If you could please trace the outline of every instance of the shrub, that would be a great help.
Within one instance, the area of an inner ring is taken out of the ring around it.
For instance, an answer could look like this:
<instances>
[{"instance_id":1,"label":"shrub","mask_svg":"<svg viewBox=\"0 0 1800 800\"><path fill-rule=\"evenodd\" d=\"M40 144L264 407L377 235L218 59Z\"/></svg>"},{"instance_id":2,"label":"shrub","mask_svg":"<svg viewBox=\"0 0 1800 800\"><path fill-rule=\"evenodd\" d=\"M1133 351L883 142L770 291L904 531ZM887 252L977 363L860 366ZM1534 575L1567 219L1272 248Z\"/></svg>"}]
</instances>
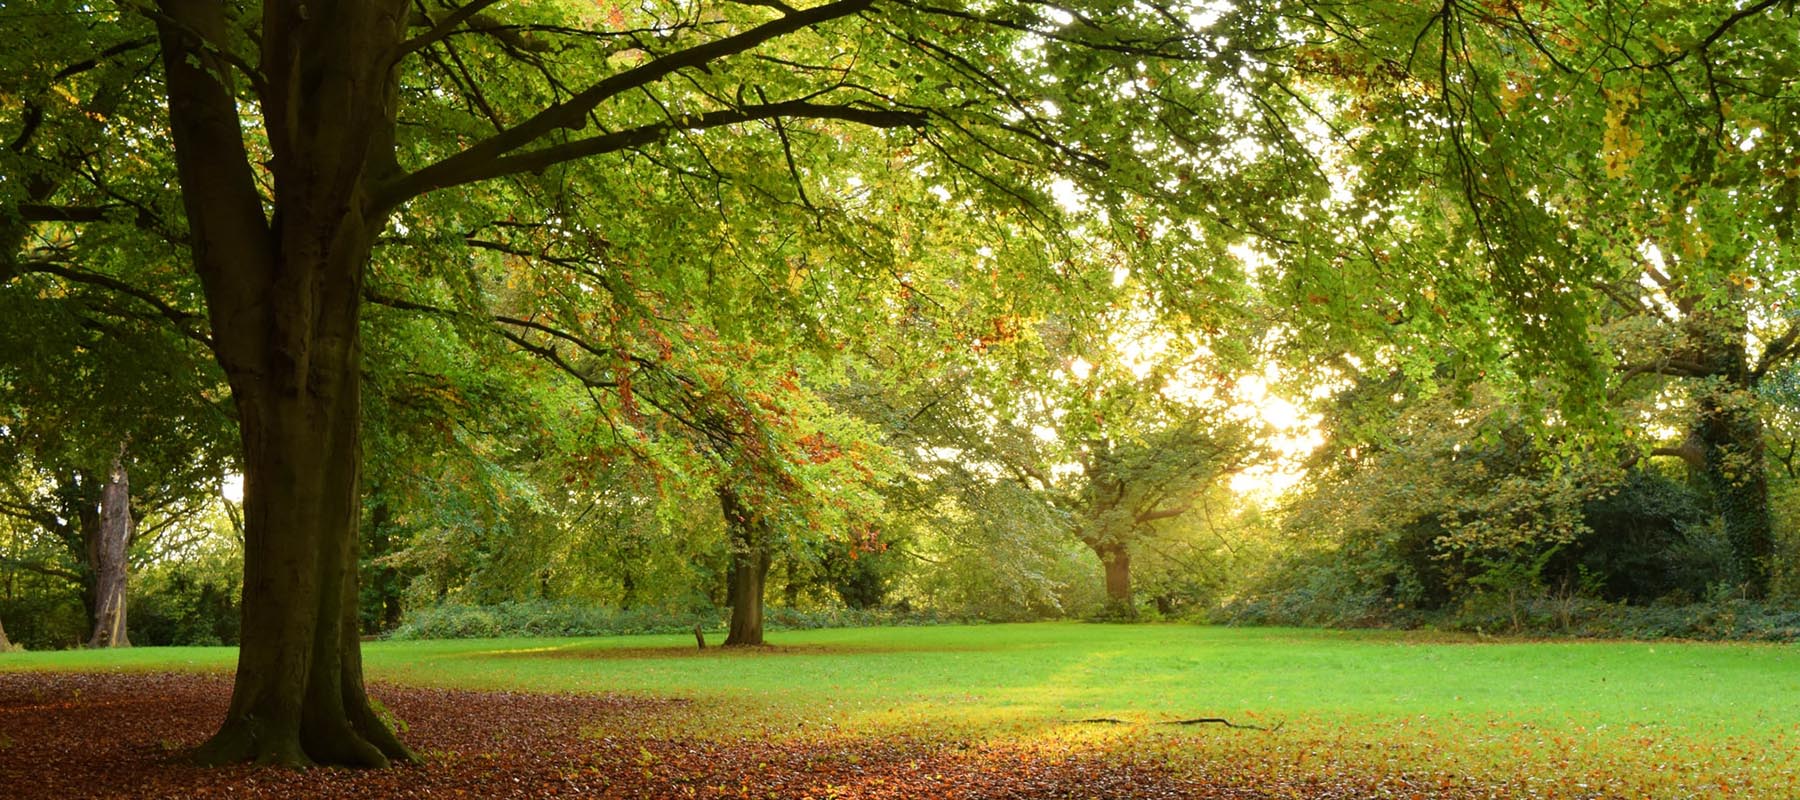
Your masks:
<instances>
[{"instance_id":1,"label":"shrub","mask_svg":"<svg viewBox=\"0 0 1800 800\"><path fill-rule=\"evenodd\" d=\"M516 601L483 606L449 603L414 611L390 636L396 639L427 639L588 636L685 633L699 625L708 632L725 630L727 610L625 609L572 601ZM765 626L775 630L934 624L971 621L937 614L885 609L860 610L850 609L802 610L780 607L765 608Z\"/></svg>"},{"instance_id":2,"label":"shrub","mask_svg":"<svg viewBox=\"0 0 1800 800\"><path fill-rule=\"evenodd\" d=\"M128 635L133 644L144 646L213 646L237 643L240 624L239 593L234 581L219 582L196 579L179 570L163 575L150 576L139 584L128 604Z\"/></svg>"}]
</instances>

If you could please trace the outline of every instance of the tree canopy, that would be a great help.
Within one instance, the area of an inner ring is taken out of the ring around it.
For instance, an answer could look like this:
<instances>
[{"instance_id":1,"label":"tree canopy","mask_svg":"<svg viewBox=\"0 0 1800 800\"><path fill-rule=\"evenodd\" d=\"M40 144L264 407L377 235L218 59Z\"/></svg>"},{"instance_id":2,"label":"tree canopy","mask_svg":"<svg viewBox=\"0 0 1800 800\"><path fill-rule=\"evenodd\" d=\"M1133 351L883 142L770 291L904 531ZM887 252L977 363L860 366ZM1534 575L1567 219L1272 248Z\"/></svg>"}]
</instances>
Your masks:
<instances>
[{"instance_id":1,"label":"tree canopy","mask_svg":"<svg viewBox=\"0 0 1800 800\"><path fill-rule=\"evenodd\" d=\"M940 589L1002 586L1019 607L1050 607L1071 548L1099 556L1110 601L1131 615L1130 559L1193 527L1228 477L1267 454L1265 428L1239 382L1280 379L1333 411L1289 529L1396 545L1426 573L1525 543L1537 571L1609 513L1607 491L1660 491L1647 466L1677 456L1704 490L1675 505L1713 510L1730 553L1712 577L1765 597L1782 572L1766 442L1783 424L1799 330L1792 306L1796 38L1791 3L1243 3L708 0L661 4L299 0L102 4L48 0L0 14L15 46L0 59L0 313L20 322L0 334L0 509L53 535L98 510L100 475L131 473L129 503L151 517L198 505L229 471L242 472L243 639L231 710L204 760L376 765L413 757L366 700L358 654L363 627L395 625L413 575L440 601L457 589L490 598L589 590L631 605L677 571L688 595L733 607L730 644L760 644L764 584L779 563L793 598L812 580L860 603L882 596L883 558L988 560ZM669 574L641 568L650 551L684 562ZM613 559L603 578L560 567Z\"/></svg>"}]
</instances>

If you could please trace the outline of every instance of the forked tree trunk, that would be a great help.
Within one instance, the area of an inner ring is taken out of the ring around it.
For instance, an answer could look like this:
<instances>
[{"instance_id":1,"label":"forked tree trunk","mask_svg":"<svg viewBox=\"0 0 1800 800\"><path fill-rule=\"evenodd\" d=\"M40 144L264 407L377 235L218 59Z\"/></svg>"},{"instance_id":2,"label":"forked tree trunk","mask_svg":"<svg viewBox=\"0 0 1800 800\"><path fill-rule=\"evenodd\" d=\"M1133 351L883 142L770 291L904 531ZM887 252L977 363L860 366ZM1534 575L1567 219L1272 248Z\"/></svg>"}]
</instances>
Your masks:
<instances>
[{"instance_id":1,"label":"forked tree trunk","mask_svg":"<svg viewBox=\"0 0 1800 800\"><path fill-rule=\"evenodd\" d=\"M360 507L360 317L363 283L374 237L384 223L367 187L391 157L395 81L390 58L403 30L403 1L268 3L261 21L261 74L256 81L274 196L268 212L243 139L243 117L228 81L237 72L214 43L237 40L219 4L203 0L162 0L158 23L176 157L197 269L206 294L214 351L231 385L243 442L245 544L241 647L233 694L225 722L198 754L199 761L377 766L412 757L372 709L362 681L358 630L357 537Z\"/></svg>"},{"instance_id":2,"label":"forked tree trunk","mask_svg":"<svg viewBox=\"0 0 1800 800\"><path fill-rule=\"evenodd\" d=\"M731 548L732 568L729 584L729 601L732 611L725 646L754 646L764 644L763 627L763 600L767 574L771 563L766 522L743 505L735 491L729 487L718 490Z\"/></svg>"},{"instance_id":3,"label":"forked tree trunk","mask_svg":"<svg viewBox=\"0 0 1800 800\"><path fill-rule=\"evenodd\" d=\"M135 523L131 516L128 478L124 462L125 449L123 445L113 463L101 491L99 525L90 543L90 565L94 578L94 627L88 646L92 648L128 647L126 602L127 580L127 551L135 532Z\"/></svg>"}]
</instances>

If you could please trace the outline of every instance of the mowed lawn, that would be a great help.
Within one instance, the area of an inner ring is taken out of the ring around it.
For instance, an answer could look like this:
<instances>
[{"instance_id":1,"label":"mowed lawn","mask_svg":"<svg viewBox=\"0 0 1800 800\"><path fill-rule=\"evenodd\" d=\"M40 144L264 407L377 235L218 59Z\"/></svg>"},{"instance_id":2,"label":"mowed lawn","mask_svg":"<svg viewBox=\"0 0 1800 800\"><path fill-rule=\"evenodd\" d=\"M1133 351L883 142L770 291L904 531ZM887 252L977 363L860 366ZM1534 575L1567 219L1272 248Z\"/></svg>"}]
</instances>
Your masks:
<instances>
[{"instance_id":1,"label":"mowed lawn","mask_svg":"<svg viewBox=\"0 0 1800 800\"><path fill-rule=\"evenodd\" d=\"M692 699L651 736L870 737L913 735L1008 741L1057 748L1121 748L1154 753L1190 769L1328 775L1342 771L1417 774L1443 780L1477 780L1564 796L1593 791L1626 795L1677 796L1732 792L1774 797L1800 796L1795 774L1800 736L1800 647L1757 644L1481 641L1440 635L1155 625L1043 624L771 632L769 649L696 651L691 636L376 642L364 646L370 681L514 691L629 694ZM231 669L235 653L230 648L142 648L0 655L0 670ZM1279 731L1147 724L1196 717L1220 717ZM1082 722L1100 716L1127 724Z\"/></svg>"}]
</instances>

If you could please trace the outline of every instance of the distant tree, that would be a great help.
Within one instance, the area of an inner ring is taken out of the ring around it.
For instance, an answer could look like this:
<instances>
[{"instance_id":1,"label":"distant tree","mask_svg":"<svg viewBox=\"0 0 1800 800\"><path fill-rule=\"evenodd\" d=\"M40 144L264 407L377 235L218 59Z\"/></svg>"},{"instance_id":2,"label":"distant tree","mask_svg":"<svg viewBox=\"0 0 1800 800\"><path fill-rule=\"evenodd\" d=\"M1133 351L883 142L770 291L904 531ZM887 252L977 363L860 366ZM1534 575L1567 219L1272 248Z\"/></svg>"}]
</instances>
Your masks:
<instances>
[{"instance_id":1,"label":"distant tree","mask_svg":"<svg viewBox=\"0 0 1800 800\"><path fill-rule=\"evenodd\" d=\"M1232 415L1231 357L1238 336L1254 339L1248 328L1229 334L1182 328L1159 319L1146 301L1147 286L1127 278L1111 296L1112 310L1079 321L1058 315L990 339L908 416L903 432L914 452L948 451L947 463L936 466L964 483L1011 482L1031 492L1056 520L1054 533L1080 542L1100 561L1110 613L1126 618L1137 615L1131 576L1132 555L1176 520L1198 510L1201 499L1226 477L1249 465L1259 455L1254 424Z\"/></svg>"},{"instance_id":2,"label":"distant tree","mask_svg":"<svg viewBox=\"0 0 1800 800\"><path fill-rule=\"evenodd\" d=\"M90 647L128 645L125 608L129 563L134 552L176 532L211 502L230 463L230 421L216 398L222 387L194 341L170 329L163 318L143 318L140 308L86 282L48 273L28 273L0 286L0 313L13 321L0 335L0 510L54 545L21 565L68 582L79 592L90 623ZM136 470L135 492L127 474Z\"/></svg>"},{"instance_id":3,"label":"distant tree","mask_svg":"<svg viewBox=\"0 0 1800 800\"><path fill-rule=\"evenodd\" d=\"M1438 369L1437 341L1462 339L1454 373L1472 381L1505 359L1533 361L1548 380L1527 389L1563 400L1546 421L1575 421L1613 441L1633 420L1613 413L1621 399L1680 398L1689 415L1676 442L1634 432L1641 453L1681 457L1703 478L1735 550L1737 579L1751 596L1767 592L1773 552L1760 384L1795 358L1800 320L1793 314L1796 180L1791 165L1799 107L1792 100L1800 41L1789 2L1654 2L1623 9L1604 4L1512 4L1502 13L1454 2L1369 17L1358 35L1355 13L1341 20L1347 33L1308 52L1307 85L1347 104L1329 153L1357 171L1346 212L1363 218L1365 256L1341 254L1345 279L1328 285L1292 276L1296 307L1331 307L1364 330L1386 328L1389 340L1426 340L1415 366ZM1400 281L1424 280L1409 303L1367 277L1385 268ZM1408 262L1437 266L1423 272L1394 267Z\"/></svg>"},{"instance_id":4,"label":"distant tree","mask_svg":"<svg viewBox=\"0 0 1800 800\"><path fill-rule=\"evenodd\" d=\"M90 568L93 572L95 625L88 647L99 648L129 646L126 601L127 577L127 551L136 533L136 524L132 516L128 475L123 461L129 444L122 444L109 469L100 491L97 536L90 540Z\"/></svg>"}]
</instances>

